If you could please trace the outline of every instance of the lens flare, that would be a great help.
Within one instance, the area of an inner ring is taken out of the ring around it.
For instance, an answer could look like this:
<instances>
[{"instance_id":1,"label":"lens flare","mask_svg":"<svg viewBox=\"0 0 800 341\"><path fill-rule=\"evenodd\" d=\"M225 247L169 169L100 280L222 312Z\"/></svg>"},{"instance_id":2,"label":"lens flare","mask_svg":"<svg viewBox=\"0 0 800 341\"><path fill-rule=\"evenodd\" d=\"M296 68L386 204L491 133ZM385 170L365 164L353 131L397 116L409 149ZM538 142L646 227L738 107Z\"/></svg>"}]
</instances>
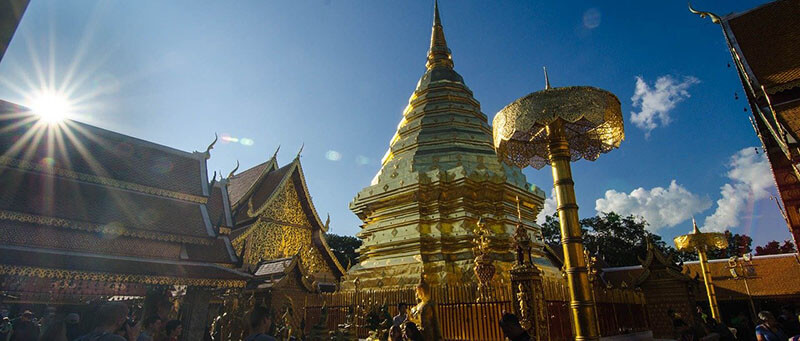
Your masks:
<instances>
[{"instance_id":1,"label":"lens flare","mask_svg":"<svg viewBox=\"0 0 800 341\"><path fill-rule=\"evenodd\" d=\"M42 92L34 97L30 102L29 105L33 112L43 121L49 124L59 123L68 118L72 109L72 105L66 96L55 92Z\"/></svg>"},{"instance_id":2,"label":"lens flare","mask_svg":"<svg viewBox=\"0 0 800 341\"><path fill-rule=\"evenodd\" d=\"M338 161L341 159L342 155L338 152L334 150L330 150L325 153L325 158L331 161Z\"/></svg>"}]
</instances>

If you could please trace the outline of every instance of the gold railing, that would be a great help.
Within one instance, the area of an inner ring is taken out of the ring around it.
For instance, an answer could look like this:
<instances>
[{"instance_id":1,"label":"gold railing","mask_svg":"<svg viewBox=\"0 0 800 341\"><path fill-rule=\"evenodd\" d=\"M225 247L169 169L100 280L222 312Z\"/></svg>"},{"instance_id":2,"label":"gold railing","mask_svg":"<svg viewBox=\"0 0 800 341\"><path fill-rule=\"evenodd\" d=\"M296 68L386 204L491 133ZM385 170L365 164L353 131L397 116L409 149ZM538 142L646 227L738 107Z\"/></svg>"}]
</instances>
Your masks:
<instances>
[{"instance_id":1,"label":"gold railing","mask_svg":"<svg viewBox=\"0 0 800 341\"><path fill-rule=\"evenodd\" d=\"M476 303L478 292L476 284L466 284L436 287L432 289L432 298L437 304L437 311L445 340L504 340L499 321L504 312L514 312L515 301L509 284L499 284L491 286L491 300ZM390 316L397 315L397 303L405 303L409 308L417 303L412 287L406 288L351 291L322 294L321 299L309 304L305 309L306 323L307 328L320 323L322 304L328 311L326 325L328 330L335 330L340 325L351 323L351 332L361 338L368 337L367 314L371 311L378 311L384 306ZM643 296L640 292L629 289L611 288L613 289L595 288L595 298L597 302L601 335L608 336L643 330L647 329ZM564 281L546 278L543 282L550 327L550 340L571 340L568 292Z\"/></svg>"}]
</instances>

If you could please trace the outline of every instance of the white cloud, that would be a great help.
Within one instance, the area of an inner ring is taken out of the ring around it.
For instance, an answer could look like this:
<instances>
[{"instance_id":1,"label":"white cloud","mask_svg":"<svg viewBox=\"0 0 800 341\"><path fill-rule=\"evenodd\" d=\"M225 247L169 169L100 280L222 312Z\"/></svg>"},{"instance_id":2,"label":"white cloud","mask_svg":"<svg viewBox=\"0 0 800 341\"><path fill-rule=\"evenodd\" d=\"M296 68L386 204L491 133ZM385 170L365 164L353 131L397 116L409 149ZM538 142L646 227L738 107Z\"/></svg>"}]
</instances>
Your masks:
<instances>
[{"instance_id":1,"label":"white cloud","mask_svg":"<svg viewBox=\"0 0 800 341\"><path fill-rule=\"evenodd\" d=\"M699 83L697 78L690 76L684 77L682 81L679 81L669 74L658 78L653 87L649 86L645 80L641 77L636 76L635 92L631 99L633 107L640 108L639 112L631 112L631 121L639 128L645 130L645 136L649 137L650 132L654 129L660 126L667 126L671 121L670 112L677 104L690 96L688 89L691 85Z\"/></svg>"},{"instance_id":2,"label":"white cloud","mask_svg":"<svg viewBox=\"0 0 800 341\"><path fill-rule=\"evenodd\" d=\"M655 187L649 190L640 187L628 193L606 190L604 198L596 199L596 212L615 212L623 216L632 215L642 217L649 223L648 229L653 232L665 227L671 227L688 220L694 214L702 212L711 206L710 200L694 194L673 180L667 188Z\"/></svg>"},{"instance_id":3,"label":"white cloud","mask_svg":"<svg viewBox=\"0 0 800 341\"><path fill-rule=\"evenodd\" d=\"M717 210L705 219L704 229L711 231L722 231L739 225L740 215L744 210L748 203L769 197L773 183L768 162L763 153L757 155L754 147L749 147L739 151L732 156L728 165L729 169L727 176L732 181L723 185L720 190L722 196L717 202Z\"/></svg>"},{"instance_id":4,"label":"white cloud","mask_svg":"<svg viewBox=\"0 0 800 341\"><path fill-rule=\"evenodd\" d=\"M537 224L542 224L546 221L546 217L555 213L557 209L557 205L555 199L555 192L551 191L550 197L545 198L543 208L538 215L536 220Z\"/></svg>"}]
</instances>

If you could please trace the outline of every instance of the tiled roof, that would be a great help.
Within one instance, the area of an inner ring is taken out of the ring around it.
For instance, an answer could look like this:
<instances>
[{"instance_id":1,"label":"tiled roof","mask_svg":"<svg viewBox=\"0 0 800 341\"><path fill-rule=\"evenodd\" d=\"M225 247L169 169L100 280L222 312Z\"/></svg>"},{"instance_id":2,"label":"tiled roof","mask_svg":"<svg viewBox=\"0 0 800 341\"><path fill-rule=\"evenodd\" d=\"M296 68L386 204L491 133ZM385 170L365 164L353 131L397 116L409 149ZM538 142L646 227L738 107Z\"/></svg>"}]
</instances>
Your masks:
<instances>
[{"instance_id":1,"label":"tiled roof","mask_svg":"<svg viewBox=\"0 0 800 341\"><path fill-rule=\"evenodd\" d=\"M800 0L779 0L733 17L728 20L731 29L748 65L760 83L768 89L778 87L783 89L800 86Z\"/></svg>"},{"instance_id":2,"label":"tiled roof","mask_svg":"<svg viewBox=\"0 0 800 341\"><path fill-rule=\"evenodd\" d=\"M36 124L31 114L11 115L20 108L0 100L0 123L4 128L0 130L0 150L5 157L28 160L36 163L45 162L56 168L67 169L82 174L102 177L165 190L194 195L203 195L203 188L206 178L204 166L205 160L200 156L142 140L75 121L64 122L64 129L55 129L51 130ZM37 145L25 140L23 136L41 128L42 134ZM55 141L63 141L63 148L58 152L52 152L47 143L48 139ZM19 140L23 151L32 153L24 155L18 150L8 154ZM31 122L22 125L26 120Z\"/></svg>"},{"instance_id":3,"label":"tiled roof","mask_svg":"<svg viewBox=\"0 0 800 341\"><path fill-rule=\"evenodd\" d=\"M74 222L119 228L124 234L133 230L144 230L161 234L170 234L206 238L210 238L209 229L202 214L201 204L177 200L111 188L95 184L9 168L0 168L0 210L46 217L60 218Z\"/></svg>"},{"instance_id":4,"label":"tiled roof","mask_svg":"<svg viewBox=\"0 0 800 341\"><path fill-rule=\"evenodd\" d=\"M124 274L138 276L165 276L177 278L196 279L204 279L211 278L221 280L245 280L250 277L243 273L216 265L196 262L151 260L131 257L95 255L65 251L64 252L44 249L0 246L0 264L22 267L38 267L42 264L49 264L49 268L73 271L83 271L95 273Z\"/></svg>"},{"instance_id":5,"label":"tiled roof","mask_svg":"<svg viewBox=\"0 0 800 341\"><path fill-rule=\"evenodd\" d=\"M278 169L267 174L253 194L253 201L254 207L258 207L264 203L276 190L290 169L292 169L293 163L290 163Z\"/></svg>"},{"instance_id":6,"label":"tiled roof","mask_svg":"<svg viewBox=\"0 0 800 341\"><path fill-rule=\"evenodd\" d=\"M800 262L795 258L795 254L782 254L778 255L758 256L752 257L753 274L747 278L747 284L753 297L796 296L800 295L800 282L796 279L800 278ZM709 260L709 265L713 282L716 289L718 300L740 299L747 297L747 290L743 279L737 279L732 276L727 259ZM633 281L642 273L643 269L639 266L624 267L603 269L603 275L606 280L617 287L624 281L629 285L634 285ZM697 276L702 282L702 275L698 261L684 263L684 273L693 278ZM740 276L744 272L737 267L737 272ZM700 285L700 290L704 290L704 286Z\"/></svg>"},{"instance_id":7,"label":"tiled roof","mask_svg":"<svg viewBox=\"0 0 800 341\"><path fill-rule=\"evenodd\" d=\"M758 297L800 295L800 262L795 258L795 254L779 254L781 255L754 256L752 260L754 275L747 279L747 284L753 297ZM717 295L719 300L733 299L745 297L747 293L744 280L733 278L727 259L709 260L710 269L713 282L716 288ZM692 275L696 274L702 278L699 262L688 262L685 263ZM742 274L741 270L737 268L738 273Z\"/></svg>"},{"instance_id":8,"label":"tiled roof","mask_svg":"<svg viewBox=\"0 0 800 341\"><path fill-rule=\"evenodd\" d=\"M187 244L184 246L189 260L202 262L223 263L234 263L237 255L230 244L230 239L223 236L221 236L214 239L211 245L199 245Z\"/></svg>"},{"instance_id":9,"label":"tiled roof","mask_svg":"<svg viewBox=\"0 0 800 341\"><path fill-rule=\"evenodd\" d=\"M222 195L222 187L217 183L212 189L206 205L208 209L209 217L213 226L228 226L225 218L224 202Z\"/></svg>"},{"instance_id":10,"label":"tiled roof","mask_svg":"<svg viewBox=\"0 0 800 341\"><path fill-rule=\"evenodd\" d=\"M267 261L259 265L259 266L253 275L258 276L269 276L277 274L282 274L285 272L286 268L290 266L293 260L292 256L287 258L284 258Z\"/></svg>"},{"instance_id":11,"label":"tiled roof","mask_svg":"<svg viewBox=\"0 0 800 341\"><path fill-rule=\"evenodd\" d=\"M271 160L255 166L231 177L228 184L228 190L231 206L238 202L248 191L259 178L260 176L270 164Z\"/></svg>"}]
</instances>

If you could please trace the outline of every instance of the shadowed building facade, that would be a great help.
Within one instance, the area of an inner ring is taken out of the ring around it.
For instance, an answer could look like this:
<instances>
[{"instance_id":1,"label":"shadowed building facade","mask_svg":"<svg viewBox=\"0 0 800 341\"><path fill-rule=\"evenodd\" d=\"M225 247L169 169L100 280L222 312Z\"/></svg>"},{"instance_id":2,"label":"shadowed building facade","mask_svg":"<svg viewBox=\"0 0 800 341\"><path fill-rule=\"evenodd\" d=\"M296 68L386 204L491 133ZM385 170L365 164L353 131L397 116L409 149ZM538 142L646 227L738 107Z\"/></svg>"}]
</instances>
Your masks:
<instances>
[{"instance_id":1,"label":"shadowed building facade","mask_svg":"<svg viewBox=\"0 0 800 341\"><path fill-rule=\"evenodd\" d=\"M405 286L416 284L422 271L431 285L474 281L472 241L478 219L482 218L491 232L491 254L496 259L497 275L494 280L507 279L513 258L508 245L517 220L516 197L521 201L521 221L533 240L533 252L536 262L545 269L545 275L560 275L544 256L540 230L534 221L543 204L544 194L542 190L527 183L520 169L499 162L492 145L492 131L477 101L463 79L456 71L445 38L439 12L436 5L426 71L420 79L382 161L381 168L368 187L361 190L350 204L350 209L364 222L358 236L363 242L358 263L350 268L342 286L348 289L357 277L362 288Z\"/></svg>"}]
</instances>

